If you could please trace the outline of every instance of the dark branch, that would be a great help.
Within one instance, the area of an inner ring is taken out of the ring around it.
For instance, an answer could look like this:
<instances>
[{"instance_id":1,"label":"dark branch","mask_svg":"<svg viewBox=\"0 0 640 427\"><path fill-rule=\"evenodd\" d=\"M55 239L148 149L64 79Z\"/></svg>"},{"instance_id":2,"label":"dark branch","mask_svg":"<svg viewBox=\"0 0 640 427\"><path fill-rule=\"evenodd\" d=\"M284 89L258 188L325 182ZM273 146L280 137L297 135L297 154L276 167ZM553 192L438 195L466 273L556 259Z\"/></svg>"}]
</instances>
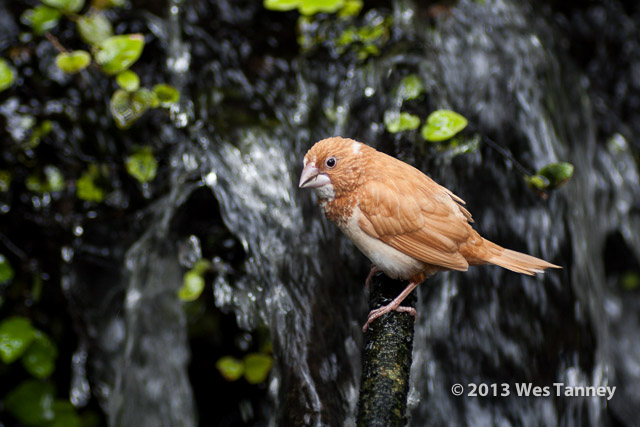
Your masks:
<instances>
[{"instance_id":1,"label":"dark branch","mask_svg":"<svg viewBox=\"0 0 640 427\"><path fill-rule=\"evenodd\" d=\"M406 424L406 411L414 332L414 317L409 313L393 311L372 322L365 334L365 341L363 353L363 363L357 422L358 427L387 426L402 426ZM381 274L377 274L371 282L370 309L375 309L392 301L406 286L406 282L392 280ZM415 294L411 293L401 305L415 307Z\"/></svg>"}]
</instances>

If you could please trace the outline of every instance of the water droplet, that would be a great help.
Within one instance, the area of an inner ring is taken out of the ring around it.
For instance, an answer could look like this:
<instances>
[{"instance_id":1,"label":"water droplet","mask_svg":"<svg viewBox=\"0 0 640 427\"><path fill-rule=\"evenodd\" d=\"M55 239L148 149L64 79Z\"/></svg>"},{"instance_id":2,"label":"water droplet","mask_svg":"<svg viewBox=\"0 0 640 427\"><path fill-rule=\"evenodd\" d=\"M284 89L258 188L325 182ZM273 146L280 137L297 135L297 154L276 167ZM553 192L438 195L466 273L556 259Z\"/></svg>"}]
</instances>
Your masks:
<instances>
[{"instance_id":1,"label":"water droplet","mask_svg":"<svg viewBox=\"0 0 640 427\"><path fill-rule=\"evenodd\" d=\"M70 263L73 259L74 253L74 249L71 247L67 246L63 246L61 249L61 255L64 262Z\"/></svg>"},{"instance_id":2,"label":"water droplet","mask_svg":"<svg viewBox=\"0 0 640 427\"><path fill-rule=\"evenodd\" d=\"M76 407L82 407L86 406L90 399L90 385L87 378L86 371L87 354L83 347L73 354L72 361L72 374L70 392L70 402Z\"/></svg>"},{"instance_id":3,"label":"water droplet","mask_svg":"<svg viewBox=\"0 0 640 427\"><path fill-rule=\"evenodd\" d=\"M192 153L184 153L182 157L183 164L185 168L188 172L196 170L198 167L198 162L194 154Z\"/></svg>"},{"instance_id":4,"label":"water droplet","mask_svg":"<svg viewBox=\"0 0 640 427\"><path fill-rule=\"evenodd\" d=\"M192 235L187 239L179 243L179 251L178 256L180 264L186 268L190 268L194 266L196 262L202 258L202 253L200 241L196 235Z\"/></svg>"},{"instance_id":5,"label":"water droplet","mask_svg":"<svg viewBox=\"0 0 640 427\"><path fill-rule=\"evenodd\" d=\"M135 309L135 308L138 304L141 298L141 294L138 290L132 289L127 292L126 299L126 305L128 309Z\"/></svg>"},{"instance_id":6,"label":"water droplet","mask_svg":"<svg viewBox=\"0 0 640 427\"><path fill-rule=\"evenodd\" d=\"M211 188L217 185L217 175L215 171L212 171L206 175L205 180L206 185Z\"/></svg>"}]
</instances>

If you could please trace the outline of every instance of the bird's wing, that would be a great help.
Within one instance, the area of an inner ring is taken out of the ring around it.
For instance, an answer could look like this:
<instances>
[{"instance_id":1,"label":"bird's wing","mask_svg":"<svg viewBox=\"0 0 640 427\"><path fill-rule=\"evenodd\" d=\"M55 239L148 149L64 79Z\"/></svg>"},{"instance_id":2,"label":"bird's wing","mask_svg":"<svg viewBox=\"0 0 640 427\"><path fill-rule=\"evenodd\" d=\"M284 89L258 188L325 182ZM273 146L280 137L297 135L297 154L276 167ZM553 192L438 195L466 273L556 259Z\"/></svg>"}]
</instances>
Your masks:
<instances>
[{"instance_id":1,"label":"bird's wing","mask_svg":"<svg viewBox=\"0 0 640 427\"><path fill-rule=\"evenodd\" d=\"M450 269L465 271L468 267L468 262L459 252L459 246L469 238L471 228L467 221L472 221L469 212L456 202L464 203L461 199L420 172L409 166L409 168L387 168L383 176L377 179L371 179L362 185L359 197L359 206L360 212L359 225L367 234L382 241L400 251L425 263Z\"/></svg>"}]
</instances>

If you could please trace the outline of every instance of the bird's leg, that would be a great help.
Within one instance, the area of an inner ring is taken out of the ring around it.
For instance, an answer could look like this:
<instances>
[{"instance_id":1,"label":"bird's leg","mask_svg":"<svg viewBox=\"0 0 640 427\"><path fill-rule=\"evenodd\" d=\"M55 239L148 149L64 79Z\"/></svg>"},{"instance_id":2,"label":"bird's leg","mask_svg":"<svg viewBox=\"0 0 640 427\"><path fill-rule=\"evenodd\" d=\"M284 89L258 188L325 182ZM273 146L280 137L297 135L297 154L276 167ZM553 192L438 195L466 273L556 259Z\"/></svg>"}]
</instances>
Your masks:
<instances>
[{"instance_id":1,"label":"bird's leg","mask_svg":"<svg viewBox=\"0 0 640 427\"><path fill-rule=\"evenodd\" d=\"M420 282L410 282L402 292L393 300L388 304L370 312L366 323L362 329L365 333L369 325L377 318L392 311L406 312L415 317L416 315L416 311L413 307L400 306L403 300L418 286Z\"/></svg>"},{"instance_id":2,"label":"bird's leg","mask_svg":"<svg viewBox=\"0 0 640 427\"><path fill-rule=\"evenodd\" d=\"M370 271L365 281L365 287L368 292L370 289L371 281L375 274L380 271L376 265L372 263Z\"/></svg>"}]
</instances>

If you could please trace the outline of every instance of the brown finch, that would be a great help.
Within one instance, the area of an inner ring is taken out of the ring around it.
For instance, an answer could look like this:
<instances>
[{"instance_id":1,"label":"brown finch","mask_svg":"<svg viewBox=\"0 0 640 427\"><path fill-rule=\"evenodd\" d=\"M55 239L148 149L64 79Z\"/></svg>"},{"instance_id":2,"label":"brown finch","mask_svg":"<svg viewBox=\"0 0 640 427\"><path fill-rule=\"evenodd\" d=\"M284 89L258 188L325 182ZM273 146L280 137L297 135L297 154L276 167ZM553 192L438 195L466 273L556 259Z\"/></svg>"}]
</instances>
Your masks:
<instances>
[{"instance_id":1,"label":"brown finch","mask_svg":"<svg viewBox=\"0 0 640 427\"><path fill-rule=\"evenodd\" d=\"M472 215L462 204L466 203L446 188L438 184L414 167L355 140L337 137L320 140L306 154L298 187L315 189L319 203L327 218L335 223L373 263L367 283L376 271L381 271L391 278L410 281L409 285L389 304L370 312L363 331L377 318L393 310L415 313L414 309L399 305L425 279L438 271L451 270L466 271L470 265L494 264L518 273L533 275L546 269L560 267L538 258L504 248L483 238L471 227Z\"/></svg>"}]
</instances>

